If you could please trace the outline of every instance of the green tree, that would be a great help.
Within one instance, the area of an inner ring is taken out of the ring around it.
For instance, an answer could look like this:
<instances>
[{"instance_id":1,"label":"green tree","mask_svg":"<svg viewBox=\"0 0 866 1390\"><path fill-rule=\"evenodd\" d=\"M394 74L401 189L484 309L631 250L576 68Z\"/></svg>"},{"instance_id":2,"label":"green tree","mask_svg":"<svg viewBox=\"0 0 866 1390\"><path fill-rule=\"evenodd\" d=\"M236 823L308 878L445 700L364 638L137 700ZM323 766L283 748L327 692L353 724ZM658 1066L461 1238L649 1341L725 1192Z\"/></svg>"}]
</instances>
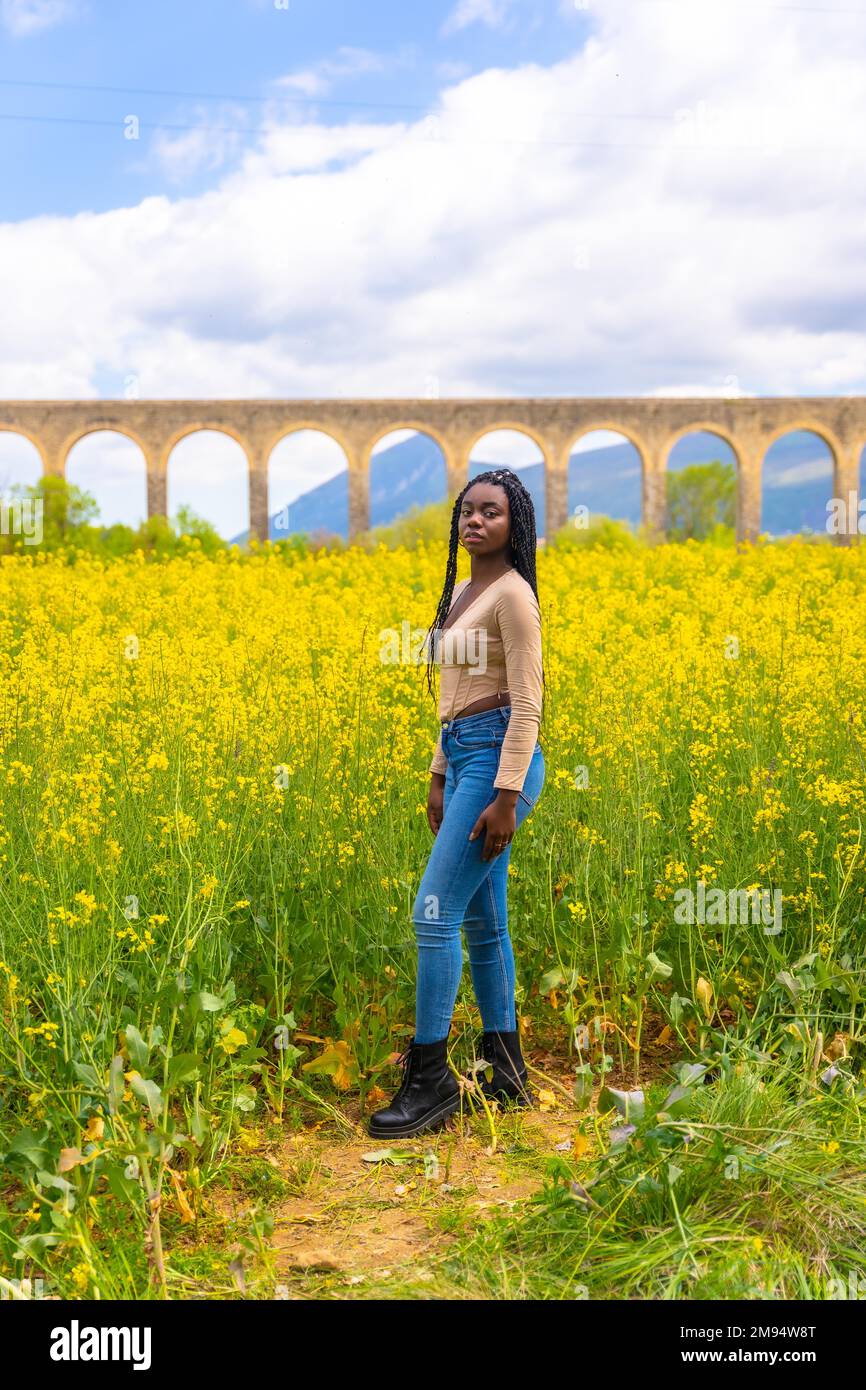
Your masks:
<instances>
[{"instance_id":1,"label":"green tree","mask_svg":"<svg viewBox=\"0 0 866 1390\"><path fill-rule=\"evenodd\" d=\"M454 504L452 500L446 499L424 505L415 504L389 524L377 526L359 534L354 543L365 549L374 550L380 543L391 549L402 547L415 550L421 542L426 544L438 542L448 538Z\"/></svg>"},{"instance_id":2,"label":"green tree","mask_svg":"<svg viewBox=\"0 0 866 1390\"><path fill-rule=\"evenodd\" d=\"M624 549L635 550L643 539L640 528L635 529L627 521L614 519L604 514L591 513L587 525L576 525L573 516L553 535L552 545L561 550L579 548Z\"/></svg>"},{"instance_id":3,"label":"green tree","mask_svg":"<svg viewBox=\"0 0 866 1390\"><path fill-rule=\"evenodd\" d=\"M34 518L41 511L41 538L38 543L39 549L53 549L82 540L91 529L89 523L99 516L98 504L92 496L60 476L44 475L35 485L17 484L8 489L7 503L13 516L16 503L27 502L34 508ZM0 535L0 549L3 553L18 552L26 553L35 549L35 544L27 541L23 533L10 530Z\"/></svg>"},{"instance_id":4,"label":"green tree","mask_svg":"<svg viewBox=\"0 0 866 1390\"><path fill-rule=\"evenodd\" d=\"M667 474L667 532L671 540L684 541L690 538L701 540L712 538L722 539L718 527L734 529L736 521L736 473L733 465L716 460L705 464L695 464Z\"/></svg>"},{"instance_id":5,"label":"green tree","mask_svg":"<svg viewBox=\"0 0 866 1390\"><path fill-rule=\"evenodd\" d=\"M219 534L210 522L199 516L189 506L180 506L173 523L180 537L186 536L199 540L201 549L206 553L212 554L221 549L227 549L227 543Z\"/></svg>"}]
</instances>

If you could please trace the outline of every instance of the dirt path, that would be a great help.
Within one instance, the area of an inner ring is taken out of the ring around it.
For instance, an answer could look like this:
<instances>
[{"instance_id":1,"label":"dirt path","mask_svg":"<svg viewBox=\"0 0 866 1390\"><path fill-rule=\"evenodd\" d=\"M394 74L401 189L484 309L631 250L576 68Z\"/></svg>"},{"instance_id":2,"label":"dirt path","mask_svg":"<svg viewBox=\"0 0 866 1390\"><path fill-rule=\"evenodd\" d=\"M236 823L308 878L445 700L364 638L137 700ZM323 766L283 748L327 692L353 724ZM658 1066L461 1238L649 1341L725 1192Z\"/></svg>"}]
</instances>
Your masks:
<instances>
[{"instance_id":1,"label":"dirt path","mask_svg":"<svg viewBox=\"0 0 866 1390\"><path fill-rule=\"evenodd\" d=\"M322 1121L288 1136L268 1154L267 1160L298 1192L276 1204L273 1245L280 1297L369 1296L376 1287L395 1288L435 1277L430 1266L460 1235L497 1212L515 1211L542 1187L546 1160L556 1154L589 1161L599 1150L590 1126L584 1124L588 1109L578 1110L573 1099L574 1066L564 1059L546 1055L534 1057L530 1080L539 1100L532 1109L511 1109L498 1115L493 1134L484 1110L450 1118L445 1129L391 1142L370 1138L356 1102L348 1102L344 1113L356 1124L356 1138ZM233 1194L223 1211L235 1217L249 1201ZM611 1074L609 1084L634 1084Z\"/></svg>"}]
</instances>

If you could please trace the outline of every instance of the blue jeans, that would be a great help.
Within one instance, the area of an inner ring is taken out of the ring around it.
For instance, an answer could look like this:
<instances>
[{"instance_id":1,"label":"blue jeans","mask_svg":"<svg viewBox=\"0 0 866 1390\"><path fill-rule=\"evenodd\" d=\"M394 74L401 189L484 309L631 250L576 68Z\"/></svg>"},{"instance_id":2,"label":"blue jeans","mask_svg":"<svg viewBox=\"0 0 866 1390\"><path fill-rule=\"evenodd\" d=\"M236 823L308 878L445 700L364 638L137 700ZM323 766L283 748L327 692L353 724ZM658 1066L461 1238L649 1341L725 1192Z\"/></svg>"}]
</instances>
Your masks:
<instances>
[{"instance_id":1,"label":"blue jeans","mask_svg":"<svg viewBox=\"0 0 866 1390\"><path fill-rule=\"evenodd\" d=\"M468 837L479 815L498 798L498 789L494 787L502 744L511 714L510 705L448 721L442 728L442 749L448 763L443 798L443 817L415 900L413 918L418 948L415 1041L423 1044L447 1038L462 974L461 923L465 930L473 985L485 1032L516 1030L514 958L507 923L507 879L511 844L487 862L482 860L485 832L470 842ZM540 744L536 744L516 805L517 827L531 813L545 782L545 762Z\"/></svg>"}]
</instances>

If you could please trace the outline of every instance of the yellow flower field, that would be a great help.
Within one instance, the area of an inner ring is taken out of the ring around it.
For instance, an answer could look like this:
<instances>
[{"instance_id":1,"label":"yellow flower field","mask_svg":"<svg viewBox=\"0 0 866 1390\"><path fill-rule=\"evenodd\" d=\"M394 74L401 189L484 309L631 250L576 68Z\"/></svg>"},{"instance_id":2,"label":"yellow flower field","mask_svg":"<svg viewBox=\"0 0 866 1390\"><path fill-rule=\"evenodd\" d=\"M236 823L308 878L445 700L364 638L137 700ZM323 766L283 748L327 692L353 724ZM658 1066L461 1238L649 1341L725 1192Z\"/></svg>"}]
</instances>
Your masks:
<instances>
[{"instance_id":1,"label":"yellow flower field","mask_svg":"<svg viewBox=\"0 0 866 1390\"><path fill-rule=\"evenodd\" d=\"M257 1112L284 1116L287 1096L368 1097L382 1067L412 1029L415 961L410 909L431 842L424 809L438 718L416 656L441 592L445 547L285 555L274 549L206 558L191 545L188 557L160 562L43 556L0 559L0 1012L0 1149L12 1197L0 1234L6 1256L21 1246L68 1264L80 1283L82 1238L107 1193L142 1224L167 1166L188 1210L195 1185ZM546 785L535 813L515 838L508 901L524 1032L569 1055L590 1085L613 1063L637 1081L648 1049L702 1060L760 1054L855 1084L862 1064L866 863L866 549L792 543L734 551L691 543L630 551L540 550L537 578L544 626ZM455 1018L455 1037L479 1025L467 970Z\"/></svg>"}]
</instances>

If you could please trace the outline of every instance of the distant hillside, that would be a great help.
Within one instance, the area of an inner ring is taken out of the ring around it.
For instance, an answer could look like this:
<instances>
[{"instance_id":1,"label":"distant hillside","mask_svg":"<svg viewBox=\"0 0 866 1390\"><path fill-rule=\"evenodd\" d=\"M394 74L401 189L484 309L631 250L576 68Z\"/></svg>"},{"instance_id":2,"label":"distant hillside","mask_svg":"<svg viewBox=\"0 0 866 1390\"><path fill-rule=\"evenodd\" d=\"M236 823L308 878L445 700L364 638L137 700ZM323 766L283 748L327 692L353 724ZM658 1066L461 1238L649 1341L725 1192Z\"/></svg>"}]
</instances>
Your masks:
<instances>
[{"instance_id":1,"label":"distant hillside","mask_svg":"<svg viewBox=\"0 0 866 1390\"><path fill-rule=\"evenodd\" d=\"M789 435L775 447L771 464L765 468L762 529L772 534L787 534L807 528L820 532L826 530L826 500L832 493L831 463L821 455L821 444L807 431ZM370 478L370 526L389 524L415 504L422 505L441 500L445 494L445 466L435 442L420 433L377 454L372 460ZM604 514L636 524L640 519L640 466L630 444L619 444L574 455L569 470L568 512L583 504L594 514ZM279 512L270 517L270 539L285 539L288 534L326 529L348 540L348 476L346 471L311 489L289 505L289 532L275 525ZM689 436L675 447L673 468L727 457L727 451L712 434L705 433ZM543 536L545 517L543 465L539 464L520 468L520 476L534 500L539 535ZM471 465L470 477L486 469L503 465L501 459ZM247 542L247 530L232 538L238 545Z\"/></svg>"}]
</instances>

